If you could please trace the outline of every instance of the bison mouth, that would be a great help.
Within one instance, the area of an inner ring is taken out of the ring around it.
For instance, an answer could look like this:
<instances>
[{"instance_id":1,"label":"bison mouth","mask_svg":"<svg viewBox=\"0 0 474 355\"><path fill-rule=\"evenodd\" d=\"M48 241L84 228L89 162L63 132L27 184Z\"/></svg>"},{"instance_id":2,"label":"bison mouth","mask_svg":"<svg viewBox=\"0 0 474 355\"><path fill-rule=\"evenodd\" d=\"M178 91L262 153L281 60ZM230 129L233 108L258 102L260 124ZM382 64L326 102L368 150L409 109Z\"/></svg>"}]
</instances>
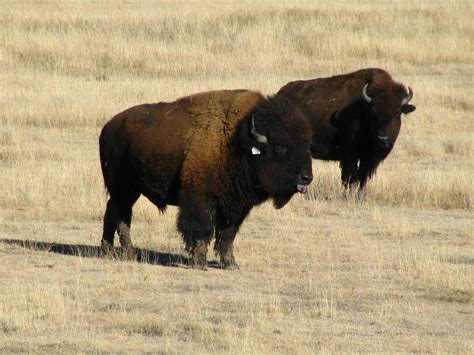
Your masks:
<instances>
[{"instance_id":1,"label":"bison mouth","mask_svg":"<svg viewBox=\"0 0 474 355\"><path fill-rule=\"evenodd\" d=\"M308 189L308 185L302 184L297 184L296 187L297 191L302 194L303 194L307 193Z\"/></svg>"},{"instance_id":2,"label":"bison mouth","mask_svg":"<svg viewBox=\"0 0 474 355\"><path fill-rule=\"evenodd\" d=\"M391 151L393 147L392 145L388 146L378 146L377 149L376 154L378 158L383 160L384 159L388 156Z\"/></svg>"}]
</instances>

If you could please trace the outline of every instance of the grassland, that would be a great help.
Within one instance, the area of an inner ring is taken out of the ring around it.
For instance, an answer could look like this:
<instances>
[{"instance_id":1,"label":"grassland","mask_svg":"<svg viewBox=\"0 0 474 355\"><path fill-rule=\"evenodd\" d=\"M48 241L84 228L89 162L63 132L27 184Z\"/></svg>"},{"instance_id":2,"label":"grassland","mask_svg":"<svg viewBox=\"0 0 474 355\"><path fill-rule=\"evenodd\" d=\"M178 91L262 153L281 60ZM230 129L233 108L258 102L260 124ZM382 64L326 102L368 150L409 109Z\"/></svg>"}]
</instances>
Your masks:
<instances>
[{"instance_id":1,"label":"grassland","mask_svg":"<svg viewBox=\"0 0 474 355\"><path fill-rule=\"evenodd\" d=\"M468 1L327 2L323 1L274 2L77 2L4 2L0 7L0 309L0 352L61 353L105 352L210 353L429 352L474 353L473 270L474 266L473 159L474 108L473 5ZM236 239L236 254L242 269L235 273L212 268L203 273L190 269L175 225L176 209L170 208L163 216L147 200L138 200L131 235L142 256L135 262L96 258L106 198L100 172L97 140L101 127L112 115L136 103L166 101L207 89L248 88L272 94L290 80L314 78L352 71L365 67L382 67L413 88L416 111L403 119L402 130L394 151L379 169L362 201L346 194L340 186L338 164L313 161L315 179L307 197L295 197L288 206L276 212L269 203L253 210Z\"/></svg>"}]
</instances>

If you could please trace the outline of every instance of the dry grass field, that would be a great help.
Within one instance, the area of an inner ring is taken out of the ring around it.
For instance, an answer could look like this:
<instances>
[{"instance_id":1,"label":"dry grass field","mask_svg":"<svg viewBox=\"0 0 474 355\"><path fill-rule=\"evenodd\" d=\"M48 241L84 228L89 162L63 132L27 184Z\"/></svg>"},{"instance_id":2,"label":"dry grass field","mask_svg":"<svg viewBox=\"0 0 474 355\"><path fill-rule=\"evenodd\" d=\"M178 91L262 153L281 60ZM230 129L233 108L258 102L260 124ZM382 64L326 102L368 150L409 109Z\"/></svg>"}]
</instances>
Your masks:
<instances>
[{"instance_id":1,"label":"dry grass field","mask_svg":"<svg viewBox=\"0 0 474 355\"><path fill-rule=\"evenodd\" d=\"M292 353L383 352L474 353L474 116L473 1L318 1L254 2L210 1L64 2L2 1L0 13L0 352L57 353L113 352L118 353ZM360 200L342 190L338 163L313 161L315 179L306 197L296 196L283 210L274 210L270 202L253 210L236 238L236 255L242 270L231 272L212 267L206 272L191 269L175 226L176 208L170 207L164 216L143 197L135 206L132 238L140 253L137 262L97 258L106 199L98 158L98 135L104 123L115 114L137 103L165 101L208 89L249 88L272 94L290 80L325 77L366 67L382 67L413 88L416 111L404 118L396 148L369 183L366 196Z\"/></svg>"}]
</instances>

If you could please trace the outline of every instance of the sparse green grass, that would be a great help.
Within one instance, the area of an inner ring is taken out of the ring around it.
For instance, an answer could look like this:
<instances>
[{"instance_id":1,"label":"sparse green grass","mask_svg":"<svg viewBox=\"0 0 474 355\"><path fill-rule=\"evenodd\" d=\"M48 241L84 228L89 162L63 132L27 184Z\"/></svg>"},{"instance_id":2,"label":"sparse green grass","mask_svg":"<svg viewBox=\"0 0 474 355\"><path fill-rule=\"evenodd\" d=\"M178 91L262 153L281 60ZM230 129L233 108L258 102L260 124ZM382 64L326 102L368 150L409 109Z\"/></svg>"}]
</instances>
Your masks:
<instances>
[{"instance_id":1,"label":"sparse green grass","mask_svg":"<svg viewBox=\"0 0 474 355\"><path fill-rule=\"evenodd\" d=\"M65 1L56 3L10 2L0 8L0 263L0 352L58 353L107 352L219 353L414 352L473 353L473 295L472 278L474 264L473 97L473 7L470 1L349 2L219 3L185 2L99 3ZM307 196L296 196L286 208L276 211L269 203L254 210L244 224L235 242L242 271L226 272L212 268L206 273L191 270L185 264L174 267L155 266L156 253L185 256L175 225L176 209L171 207L163 216L144 198L135 205L132 238L137 246L150 252L142 263L94 258L100 238L106 197L100 172L97 141L101 126L117 112L138 103L165 101L208 89L249 88L272 94L290 80L328 76L371 66L383 67L414 89L417 111L403 119L401 134L394 150L370 183L364 198L342 191L338 164L314 160L314 181ZM55 242L76 251L73 256L52 247ZM4 242L8 240L41 242L34 247Z\"/></svg>"}]
</instances>

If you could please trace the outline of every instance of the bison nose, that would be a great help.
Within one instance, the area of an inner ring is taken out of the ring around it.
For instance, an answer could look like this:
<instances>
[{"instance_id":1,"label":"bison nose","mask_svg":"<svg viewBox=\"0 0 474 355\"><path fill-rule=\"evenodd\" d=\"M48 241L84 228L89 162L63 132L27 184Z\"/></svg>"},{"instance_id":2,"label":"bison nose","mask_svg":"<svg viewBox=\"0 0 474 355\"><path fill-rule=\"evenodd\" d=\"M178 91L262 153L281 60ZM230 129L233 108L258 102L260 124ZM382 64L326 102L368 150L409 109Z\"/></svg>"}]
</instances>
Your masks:
<instances>
[{"instance_id":1,"label":"bison nose","mask_svg":"<svg viewBox=\"0 0 474 355\"><path fill-rule=\"evenodd\" d=\"M312 173L305 173L300 176L300 177L302 184L308 185L312 182L313 178L313 177Z\"/></svg>"},{"instance_id":2,"label":"bison nose","mask_svg":"<svg viewBox=\"0 0 474 355\"><path fill-rule=\"evenodd\" d=\"M308 186L311 182L313 179L312 173L310 170L309 172L303 173L298 176L298 180L299 180L296 185L296 188L298 192L303 194L307 192L308 190Z\"/></svg>"},{"instance_id":3,"label":"bison nose","mask_svg":"<svg viewBox=\"0 0 474 355\"><path fill-rule=\"evenodd\" d=\"M389 137L387 136L378 135L377 137L378 141L378 145L383 148L386 148L391 147L392 143L390 141Z\"/></svg>"}]
</instances>

